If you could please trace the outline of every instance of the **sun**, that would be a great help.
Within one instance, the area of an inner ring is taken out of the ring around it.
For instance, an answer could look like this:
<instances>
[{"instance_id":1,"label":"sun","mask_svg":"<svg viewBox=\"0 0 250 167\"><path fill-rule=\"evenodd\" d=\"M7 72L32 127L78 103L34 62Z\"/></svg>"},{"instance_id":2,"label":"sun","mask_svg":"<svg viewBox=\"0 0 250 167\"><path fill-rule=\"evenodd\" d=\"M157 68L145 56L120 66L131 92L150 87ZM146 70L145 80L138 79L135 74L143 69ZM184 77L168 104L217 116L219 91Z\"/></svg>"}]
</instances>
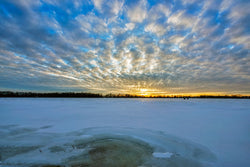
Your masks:
<instances>
[{"instance_id":1,"label":"sun","mask_svg":"<svg viewBox=\"0 0 250 167\"><path fill-rule=\"evenodd\" d=\"M148 89L142 88L141 87L140 92L142 92L143 93L148 91Z\"/></svg>"},{"instance_id":2,"label":"sun","mask_svg":"<svg viewBox=\"0 0 250 167\"><path fill-rule=\"evenodd\" d=\"M145 88L141 88L138 93L140 95L145 96L149 96L150 95L149 90Z\"/></svg>"}]
</instances>

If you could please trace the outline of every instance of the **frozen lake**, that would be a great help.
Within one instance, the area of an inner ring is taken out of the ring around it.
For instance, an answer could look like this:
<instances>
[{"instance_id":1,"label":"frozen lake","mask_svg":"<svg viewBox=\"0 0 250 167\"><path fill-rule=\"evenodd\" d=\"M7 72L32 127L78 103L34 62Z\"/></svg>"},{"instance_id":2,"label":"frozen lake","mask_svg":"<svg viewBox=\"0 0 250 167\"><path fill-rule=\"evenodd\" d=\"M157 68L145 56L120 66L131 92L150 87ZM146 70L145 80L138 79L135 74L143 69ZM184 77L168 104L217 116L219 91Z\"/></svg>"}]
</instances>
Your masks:
<instances>
[{"instance_id":1,"label":"frozen lake","mask_svg":"<svg viewBox=\"0 0 250 167\"><path fill-rule=\"evenodd\" d=\"M129 153L127 157L131 163L131 166L139 166L140 162L144 166L172 166L184 166L181 164L189 164L189 166L206 166L227 167L250 166L250 100L246 99L191 99L187 100L179 99L132 99L76 98L0 98L0 166L29 166L38 163L46 166L47 164L58 165L66 164L73 166L80 161L78 156L89 157L84 159L85 166L102 166L99 164L93 164L92 160L99 156L100 150L104 152L106 156L115 157L115 154L122 154L117 148ZM136 159L131 161L131 157L139 157L140 161ZM105 149L115 149L111 152L107 153ZM121 165L125 161L119 161Z\"/></svg>"}]
</instances>

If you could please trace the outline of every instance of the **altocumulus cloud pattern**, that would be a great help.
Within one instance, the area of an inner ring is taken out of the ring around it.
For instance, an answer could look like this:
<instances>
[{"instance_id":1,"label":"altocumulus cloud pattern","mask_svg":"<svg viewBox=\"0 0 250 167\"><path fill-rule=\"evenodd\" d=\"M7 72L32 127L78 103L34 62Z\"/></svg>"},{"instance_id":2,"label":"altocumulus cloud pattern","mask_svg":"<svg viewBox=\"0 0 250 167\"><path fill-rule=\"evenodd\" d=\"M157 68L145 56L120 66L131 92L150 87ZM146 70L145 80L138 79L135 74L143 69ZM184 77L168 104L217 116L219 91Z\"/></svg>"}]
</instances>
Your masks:
<instances>
[{"instance_id":1,"label":"altocumulus cloud pattern","mask_svg":"<svg viewBox=\"0 0 250 167\"><path fill-rule=\"evenodd\" d=\"M84 91L106 93L137 93L158 94L210 92L249 94L250 86L250 57L249 53L250 45L250 2L245 0L125 0L6 0L0 0L0 89L5 90L59 91Z\"/></svg>"}]
</instances>

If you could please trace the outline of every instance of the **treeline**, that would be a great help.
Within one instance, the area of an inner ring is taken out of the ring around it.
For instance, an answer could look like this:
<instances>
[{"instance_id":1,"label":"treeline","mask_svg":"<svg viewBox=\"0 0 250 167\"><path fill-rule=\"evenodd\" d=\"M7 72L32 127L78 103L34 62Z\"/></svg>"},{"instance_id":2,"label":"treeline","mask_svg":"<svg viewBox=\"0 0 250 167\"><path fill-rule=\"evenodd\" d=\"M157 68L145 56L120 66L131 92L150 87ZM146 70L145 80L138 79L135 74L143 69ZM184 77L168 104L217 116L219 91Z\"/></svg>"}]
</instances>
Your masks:
<instances>
[{"instance_id":1,"label":"treeline","mask_svg":"<svg viewBox=\"0 0 250 167\"><path fill-rule=\"evenodd\" d=\"M27 92L18 92L2 91L4 92L0 92L0 97L64 97L62 98L71 97L80 97L78 98L86 97L91 98L91 97L95 98L99 97L103 97L102 94L87 93L83 93L67 92L62 92L44 93Z\"/></svg>"},{"instance_id":2,"label":"treeline","mask_svg":"<svg viewBox=\"0 0 250 167\"><path fill-rule=\"evenodd\" d=\"M45 93L25 92L18 92L4 91L0 91L0 97L39 97L54 98L58 97L63 98L184 98L182 99L187 100L190 98L236 98L249 99L250 97L250 96L234 95L217 95L219 96L211 95L203 95L196 96L176 95L171 95L145 96L141 95L123 94L106 94L106 95L95 93L91 93L77 92L79 93L73 92L61 92Z\"/></svg>"}]
</instances>

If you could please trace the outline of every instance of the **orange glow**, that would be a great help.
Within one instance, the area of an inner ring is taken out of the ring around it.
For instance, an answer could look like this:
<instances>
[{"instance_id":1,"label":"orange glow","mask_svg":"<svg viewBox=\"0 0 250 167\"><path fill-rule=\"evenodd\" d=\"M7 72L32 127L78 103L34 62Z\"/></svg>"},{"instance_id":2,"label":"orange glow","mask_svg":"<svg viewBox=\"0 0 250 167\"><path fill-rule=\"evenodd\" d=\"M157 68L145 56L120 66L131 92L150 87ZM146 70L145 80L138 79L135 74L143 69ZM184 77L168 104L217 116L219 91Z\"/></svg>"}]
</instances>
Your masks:
<instances>
[{"instance_id":1,"label":"orange glow","mask_svg":"<svg viewBox=\"0 0 250 167\"><path fill-rule=\"evenodd\" d=\"M149 91L146 89L141 89L140 92L136 93L131 93L131 95L141 96L146 97L156 97L160 96L165 97L182 97L186 96L191 97L208 96L238 96L236 97L250 96L250 94L243 94L245 95L239 94L230 94L218 92L207 92L191 93L172 93L156 92L157 93Z\"/></svg>"},{"instance_id":2,"label":"orange glow","mask_svg":"<svg viewBox=\"0 0 250 167\"><path fill-rule=\"evenodd\" d=\"M181 93L182 89L179 90L177 87L176 89L170 88L168 89L154 88L144 83L139 83L141 84L133 84L121 86L120 89L110 91L111 94L118 95L129 95L133 96L150 97L182 97L186 96L190 97L209 96L235 96L237 97L250 96L250 94L241 94L241 92L216 92L217 91L211 92L188 92L188 89L184 89L182 90L186 92L182 92Z\"/></svg>"}]
</instances>

